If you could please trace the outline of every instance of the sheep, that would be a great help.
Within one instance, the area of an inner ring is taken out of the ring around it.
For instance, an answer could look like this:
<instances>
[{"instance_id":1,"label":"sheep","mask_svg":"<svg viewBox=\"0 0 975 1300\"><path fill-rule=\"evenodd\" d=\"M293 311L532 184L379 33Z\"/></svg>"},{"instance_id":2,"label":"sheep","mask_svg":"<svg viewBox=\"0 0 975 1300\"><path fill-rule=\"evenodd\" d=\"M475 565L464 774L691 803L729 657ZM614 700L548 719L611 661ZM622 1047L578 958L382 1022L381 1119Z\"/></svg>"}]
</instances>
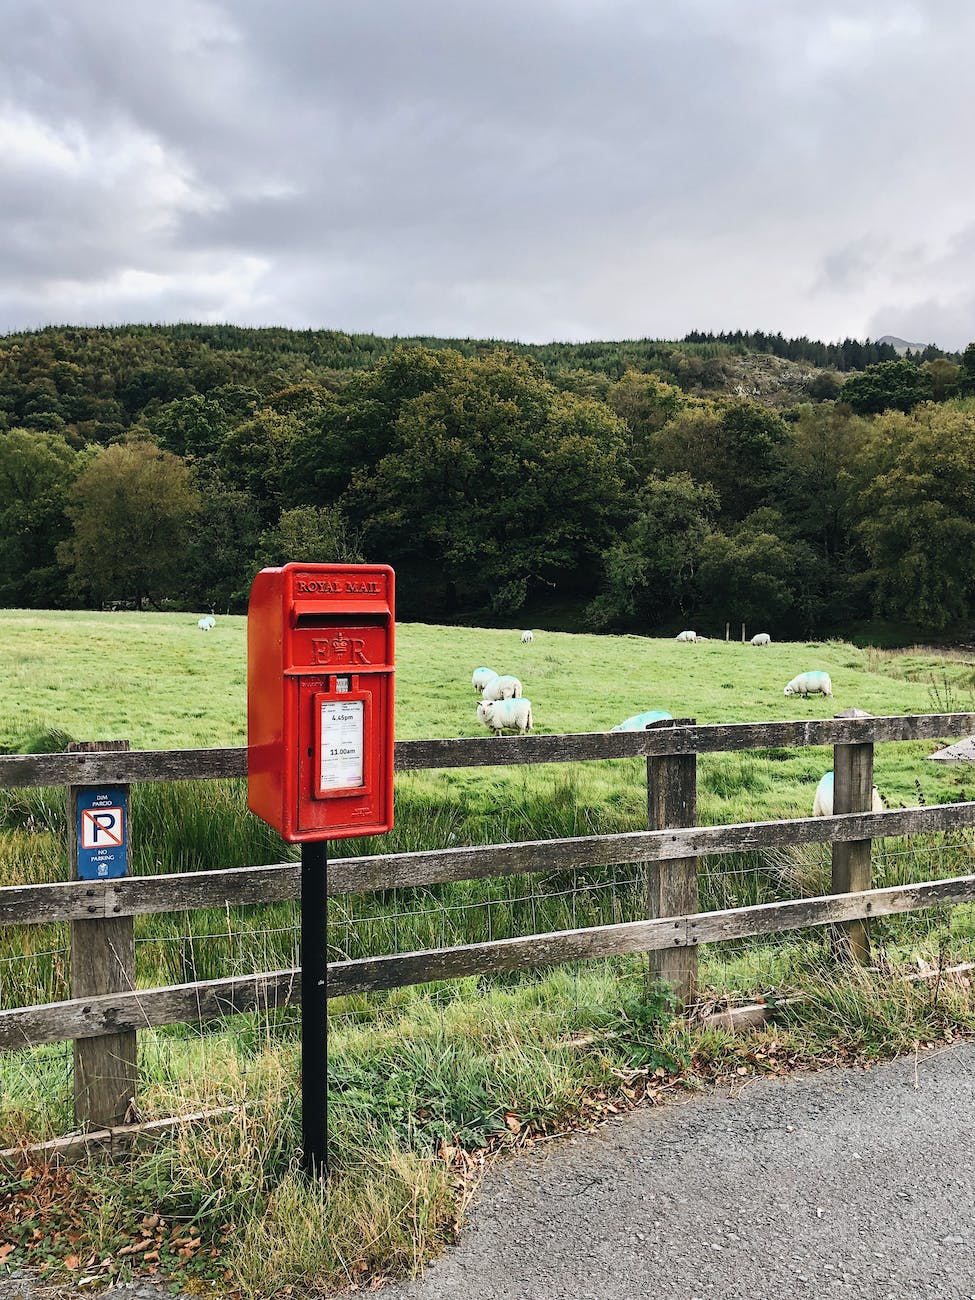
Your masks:
<instances>
[{"instance_id":1,"label":"sheep","mask_svg":"<svg viewBox=\"0 0 975 1300\"><path fill-rule=\"evenodd\" d=\"M817 817L828 817L833 815L834 781L834 771L829 771L822 777L817 786L814 798L812 816ZM872 786L871 811L880 812L884 810L884 805L876 785Z\"/></svg>"},{"instance_id":2,"label":"sheep","mask_svg":"<svg viewBox=\"0 0 975 1300\"><path fill-rule=\"evenodd\" d=\"M692 630L684 630L676 636L675 641L683 643L693 643L699 639L696 633Z\"/></svg>"},{"instance_id":3,"label":"sheep","mask_svg":"<svg viewBox=\"0 0 975 1300\"><path fill-rule=\"evenodd\" d=\"M498 676L496 671L488 667L477 667L472 674L472 683L474 691L476 694L481 692L487 683Z\"/></svg>"},{"instance_id":4,"label":"sheep","mask_svg":"<svg viewBox=\"0 0 975 1300\"><path fill-rule=\"evenodd\" d=\"M651 710L630 717L610 729L614 732L623 732L645 730L649 724L664 720L672 719L673 715L668 712L660 710Z\"/></svg>"},{"instance_id":5,"label":"sheep","mask_svg":"<svg viewBox=\"0 0 975 1300\"><path fill-rule=\"evenodd\" d=\"M813 671L799 674L784 687L784 696L801 695L804 699L810 694L820 693L827 697L832 698L832 686L829 674L822 671Z\"/></svg>"},{"instance_id":6,"label":"sheep","mask_svg":"<svg viewBox=\"0 0 975 1300\"><path fill-rule=\"evenodd\" d=\"M755 634L751 639L749 643L753 646L768 646L771 642L770 634L763 632Z\"/></svg>"},{"instance_id":7,"label":"sheep","mask_svg":"<svg viewBox=\"0 0 975 1300\"><path fill-rule=\"evenodd\" d=\"M482 691L482 699L489 702L504 699L522 697L522 683L518 678L510 675L496 676L486 683Z\"/></svg>"},{"instance_id":8,"label":"sheep","mask_svg":"<svg viewBox=\"0 0 975 1300\"><path fill-rule=\"evenodd\" d=\"M533 632L530 630L525 630L521 632L521 644L529 644L533 642Z\"/></svg>"},{"instance_id":9,"label":"sheep","mask_svg":"<svg viewBox=\"0 0 975 1300\"><path fill-rule=\"evenodd\" d=\"M484 700L477 706L477 718L499 737L503 729L516 729L522 735L531 730L533 722L531 702L525 698L508 698L494 701Z\"/></svg>"},{"instance_id":10,"label":"sheep","mask_svg":"<svg viewBox=\"0 0 975 1300\"><path fill-rule=\"evenodd\" d=\"M215 618L210 614L199 619L197 625L200 630L209 632L215 625Z\"/></svg>"}]
</instances>

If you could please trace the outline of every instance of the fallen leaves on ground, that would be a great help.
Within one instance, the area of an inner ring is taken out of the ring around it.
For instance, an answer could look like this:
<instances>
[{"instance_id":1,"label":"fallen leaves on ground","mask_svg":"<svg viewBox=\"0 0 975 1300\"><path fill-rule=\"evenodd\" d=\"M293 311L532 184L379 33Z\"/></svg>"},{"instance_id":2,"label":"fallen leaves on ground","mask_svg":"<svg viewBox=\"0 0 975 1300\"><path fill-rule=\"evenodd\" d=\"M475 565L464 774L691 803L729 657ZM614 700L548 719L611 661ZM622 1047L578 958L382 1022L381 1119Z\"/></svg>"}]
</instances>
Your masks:
<instances>
[{"instance_id":1,"label":"fallen leaves on ground","mask_svg":"<svg viewBox=\"0 0 975 1300\"><path fill-rule=\"evenodd\" d=\"M27 1163L23 1169L0 1176L0 1262L30 1264L49 1274L65 1269L78 1285L96 1285L126 1274L164 1275L172 1270L197 1264L196 1272L228 1280L222 1261L223 1249L234 1225L222 1224L216 1240L206 1241L196 1224L152 1213L136 1216L110 1240L108 1249L85 1254L81 1243L90 1244L91 1210L90 1189L77 1179L71 1167Z\"/></svg>"}]
</instances>

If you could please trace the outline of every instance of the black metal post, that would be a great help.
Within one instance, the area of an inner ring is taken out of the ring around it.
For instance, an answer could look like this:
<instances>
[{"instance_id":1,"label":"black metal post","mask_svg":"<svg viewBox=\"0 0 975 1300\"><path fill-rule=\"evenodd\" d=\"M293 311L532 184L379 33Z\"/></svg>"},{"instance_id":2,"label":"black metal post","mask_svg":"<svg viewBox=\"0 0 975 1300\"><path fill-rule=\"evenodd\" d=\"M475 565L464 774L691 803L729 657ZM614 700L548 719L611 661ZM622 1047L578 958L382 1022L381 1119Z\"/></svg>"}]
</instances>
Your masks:
<instances>
[{"instance_id":1,"label":"black metal post","mask_svg":"<svg viewBox=\"0 0 975 1300\"><path fill-rule=\"evenodd\" d=\"M327 963L327 895L326 891L327 841L301 843L301 927L300 932L301 1000L302 1155L303 1167L308 1176L320 1180L327 1178L327 1008L326 985Z\"/></svg>"}]
</instances>

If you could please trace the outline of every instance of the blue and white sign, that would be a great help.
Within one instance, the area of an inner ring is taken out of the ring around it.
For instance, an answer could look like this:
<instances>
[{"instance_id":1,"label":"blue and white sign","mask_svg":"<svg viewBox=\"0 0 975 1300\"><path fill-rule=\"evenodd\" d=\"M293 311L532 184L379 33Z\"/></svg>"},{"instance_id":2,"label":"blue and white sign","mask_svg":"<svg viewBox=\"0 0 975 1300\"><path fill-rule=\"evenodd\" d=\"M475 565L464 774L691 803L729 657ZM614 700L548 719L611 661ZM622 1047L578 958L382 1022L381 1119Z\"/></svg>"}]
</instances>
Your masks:
<instances>
[{"instance_id":1,"label":"blue and white sign","mask_svg":"<svg viewBox=\"0 0 975 1300\"><path fill-rule=\"evenodd\" d=\"M78 878L89 880L123 877L128 874L128 820L127 793L117 788L96 788L78 791L77 810Z\"/></svg>"}]
</instances>

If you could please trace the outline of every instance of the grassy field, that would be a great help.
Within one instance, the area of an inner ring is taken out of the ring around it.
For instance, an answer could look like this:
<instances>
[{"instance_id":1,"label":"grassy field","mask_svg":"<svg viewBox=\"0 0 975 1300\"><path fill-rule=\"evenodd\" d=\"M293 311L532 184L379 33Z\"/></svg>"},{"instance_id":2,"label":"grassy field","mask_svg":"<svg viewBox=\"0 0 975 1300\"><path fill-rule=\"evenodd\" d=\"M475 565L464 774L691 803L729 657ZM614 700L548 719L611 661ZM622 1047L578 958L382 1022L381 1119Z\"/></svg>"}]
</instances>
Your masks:
<instances>
[{"instance_id":1,"label":"grassy field","mask_svg":"<svg viewBox=\"0 0 975 1300\"><path fill-rule=\"evenodd\" d=\"M638 712L656 707L706 723L823 717L852 706L883 714L969 709L975 701L975 658L932 651L875 651L838 643L783 643L761 648L715 640L691 646L660 639L539 632L533 645L521 645L517 631L404 624L397 629L397 737L404 739L485 734L476 717L469 673L482 663L520 676L532 702L537 733L600 731ZM50 746L52 734L77 739L128 739L134 748L166 748L244 744L246 739L246 619L222 616L211 633L200 633L193 614L0 611L0 750L17 753ZM878 758L878 781L890 803L916 802L915 780L921 779L928 802L957 796L966 770L921 763L929 747L890 745ZM764 790L750 791L751 812L784 815L811 807L811 794L801 783L818 780L827 752L807 753L776 767ZM832 677L835 698L785 699L782 687L796 672L824 668ZM705 820L709 797L722 817L720 779L705 789ZM450 783L466 784L463 774L453 773Z\"/></svg>"},{"instance_id":2,"label":"grassy field","mask_svg":"<svg viewBox=\"0 0 975 1300\"><path fill-rule=\"evenodd\" d=\"M630 959L344 1001L330 1015L332 1181L323 1199L296 1176L298 1059L292 1018L284 1014L141 1033L142 1109L147 1118L225 1104L243 1105L227 1122L185 1132L111 1177L96 1165L70 1174L28 1222L45 1225L40 1238L17 1234L17 1258L49 1259L56 1270L83 1247L106 1277L140 1262L120 1249L140 1237L147 1214L167 1225L156 1266L186 1263L184 1227L206 1240L191 1259L201 1277L261 1297L289 1284L326 1287L414 1269L451 1235L485 1153L727 1071L780 1068L783 1063L888 1052L969 1029L975 1016L966 988L917 989L891 974L910 964L971 956L972 917L958 908L874 925L880 968L872 973L836 972L821 932L707 948L701 954L705 994L716 999L803 990L805 1007L748 1046L683 1022L647 992L642 962ZM538 632L525 647L516 631L403 625L397 631L397 735L402 738L481 735L469 673L481 663L522 677L540 733L603 730L633 713L657 707L702 723L824 717L854 705L879 715L975 708L975 662L961 654L861 649L842 643L753 646ZM225 616L205 635L192 615L0 612L0 749L13 752L59 749L70 739L128 739L136 749L243 744L245 739L245 620ZM348 841L333 851L359 853L629 830L646 826L645 764L635 761L411 774L397 779L397 827L382 841ZM643 880L605 868L339 899L331 907L329 939L334 954L355 956L642 916ZM294 852L246 811L243 782L140 786L133 789L134 870L147 873L280 861ZM137 979L141 986L278 968L296 960L293 905L137 918ZM830 749L702 756L699 766L700 821L707 823L808 814ZM0 885L65 878L63 791L0 791ZM0 1142L68 1131L69 1051L57 1046L0 1060ZM829 852L816 848L793 853L737 855L702 862L702 904L728 906L822 891L829 874ZM66 930L52 925L0 932L0 1000L8 1007L67 996ZM890 807L971 798L972 769L926 761L935 744L878 746L876 779ZM875 883L894 883L970 870L971 836L877 845ZM781 688L795 673L816 668L832 674L835 699L785 699ZM102 1206L95 1223L68 1212L74 1200ZM36 1195L11 1183L11 1205Z\"/></svg>"},{"instance_id":3,"label":"grassy field","mask_svg":"<svg viewBox=\"0 0 975 1300\"><path fill-rule=\"evenodd\" d=\"M707 723L828 715L853 705L878 713L930 711L944 693L944 676L953 695L972 701L975 684L975 658L931 650L875 651L838 642L774 644L765 648L714 640L691 646L661 639L538 632L534 644L522 645L517 631L407 624L397 627L397 735L404 739L481 734L470 685L470 671L482 663L520 676L536 710L536 730L549 733L601 730L643 709L660 708ZM35 732L57 727L72 733L129 739L136 748L241 744L245 738L246 618L222 616L211 633L199 632L194 614L60 612L4 610L0 612L0 745L9 751ZM834 700L783 698L782 687L796 672L824 668L833 679Z\"/></svg>"}]
</instances>

